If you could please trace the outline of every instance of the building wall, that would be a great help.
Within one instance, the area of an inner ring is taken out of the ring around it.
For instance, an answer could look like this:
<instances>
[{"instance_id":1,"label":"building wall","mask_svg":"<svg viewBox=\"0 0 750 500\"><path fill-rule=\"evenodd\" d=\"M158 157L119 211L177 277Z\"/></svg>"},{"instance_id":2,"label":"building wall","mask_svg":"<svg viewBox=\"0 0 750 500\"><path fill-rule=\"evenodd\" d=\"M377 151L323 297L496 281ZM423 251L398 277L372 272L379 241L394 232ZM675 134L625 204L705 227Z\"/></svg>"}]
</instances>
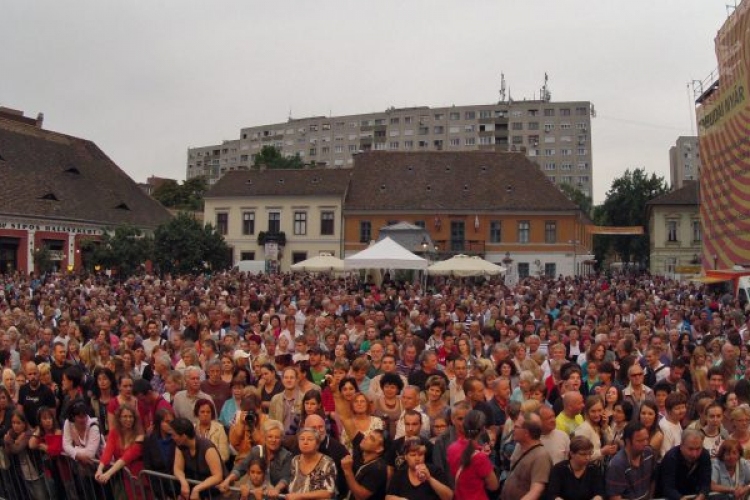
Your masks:
<instances>
[{"instance_id":1,"label":"building wall","mask_svg":"<svg viewBox=\"0 0 750 500\"><path fill-rule=\"evenodd\" d=\"M527 264L532 276L545 268L545 264L555 264L555 274L573 275L575 266L577 275L585 272L584 261L591 258L591 235L586 236L585 229L577 214L558 213L554 214L478 214L472 213L454 214L414 213L345 213L344 236L344 256L349 256L367 247L369 243L360 241L360 224L369 220L372 229L371 240L378 240L380 228L395 222L406 221L419 225L423 222L433 241L438 247L436 251L422 252L420 248L407 249L416 253L423 253L426 257L444 259L459 253L478 254L490 261L501 264L508 251L513 261L512 267L518 272L518 264ZM464 221L465 234L463 250L452 250L451 245L451 221ZM519 221L529 221L530 227L528 243L520 243L518 236ZM545 242L545 222L554 222L556 226L556 237L553 242ZM490 227L495 220L501 223L501 238L499 242L491 242Z\"/></svg>"},{"instance_id":2,"label":"building wall","mask_svg":"<svg viewBox=\"0 0 750 500\"><path fill-rule=\"evenodd\" d=\"M694 224L700 225L699 205L687 206L664 206L656 205L651 210L649 221L650 245L650 272L655 274L673 277L696 274L700 273L700 263L694 262L701 256L701 237L700 230L694 235ZM676 232L670 238L670 226L673 222L676 226Z\"/></svg>"},{"instance_id":3,"label":"building wall","mask_svg":"<svg viewBox=\"0 0 750 500\"><path fill-rule=\"evenodd\" d=\"M326 251L336 256L341 256L342 219L341 198L335 196L301 197L290 195L289 197L205 198L204 223L217 226L217 214L228 214L228 225L225 240L233 249L233 259L235 263L241 260L265 260L265 251L263 246L258 245L258 232L269 230L269 213L278 212L280 216L280 231L284 232L286 237L286 246L282 249L279 261L281 271L288 272L295 253L305 253L307 259ZM333 235L321 235L321 216L323 212L333 212ZM303 212L307 214L306 234L295 234L295 212ZM252 234L243 234L243 218L246 213L253 213L255 222ZM254 253L253 259L243 259L243 254Z\"/></svg>"},{"instance_id":4,"label":"building wall","mask_svg":"<svg viewBox=\"0 0 750 500\"><path fill-rule=\"evenodd\" d=\"M670 163L670 180L672 189L677 189L682 188L686 180L698 180L701 166L700 155L697 136L679 136L675 145L671 147L669 151Z\"/></svg>"},{"instance_id":5,"label":"building wall","mask_svg":"<svg viewBox=\"0 0 750 500\"><path fill-rule=\"evenodd\" d=\"M350 167L353 163L352 154L367 150L416 151L457 151L480 150L523 151L539 165L553 182L570 184L591 195L593 183L591 128L592 105L587 101L562 102L514 101L488 105L458 106L438 108L421 107L400 109L392 108L383 112L333 117L315 117L291 120L287 122L243 128L238 140L224 141L221 145L188 148L187 179L204 174L212 185L226 171L250 168L254 156L266 145L278 147L285 155L299 154L305 162L314 162L334 168Z\"/></svg>"}]
</instances>

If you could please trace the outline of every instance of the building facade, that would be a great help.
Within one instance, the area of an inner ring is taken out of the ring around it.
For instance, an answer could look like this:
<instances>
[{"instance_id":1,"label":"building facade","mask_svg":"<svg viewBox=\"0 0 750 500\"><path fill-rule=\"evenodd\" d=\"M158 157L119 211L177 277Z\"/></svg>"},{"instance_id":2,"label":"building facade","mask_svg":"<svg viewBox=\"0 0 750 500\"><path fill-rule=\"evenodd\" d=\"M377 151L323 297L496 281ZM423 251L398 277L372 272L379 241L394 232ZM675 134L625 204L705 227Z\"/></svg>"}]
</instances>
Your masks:
<instances>
[{"instance_id":1,"label":"building facade","mask_svg":"<svg viewBox=\"0 0 750 500\"><path fill-rule=\"evenodd\" d=\"M701 270L701 252L702 236L700 216L699 185L697 181L686 181L683 187L649 201L647 205L650 243L650 273L677 278L698 274Z\"/></svg>"},{"instance_id":2,"label":"building facade","mask_svg":"<svg viewBox=\"0 0 750 500\"><path fill-rule=\"evenodd\" d=\"M35 120L27 118L15 111L0 110L0 273L34 272L41 255L50 260L55 270L74 272L84 265L91 247L88 242L97 242L104 233L122 225L131 225L148 231L169 220L171 216L164 207L144 193L137 185L92 142L82 139L43 129L41 116Z\"/></svg>"},{"instance_id":3,"label":"building facade","mask_svg":"<svg viewBox=\"0 0 750 500\"><path fill-rule=\"evenodd\" d=\"M343 172L325 169L305 169L301 170L261 170L228 172L205 195L204 222L215 226L232 249L234 263L243 260L267 260L273 268L286 272L292 264L323 253L340 256L342 236L342 204L348 186L350 171Z\"/></svg>"},{"instance_id":4,"label":"building facade","mask_svg":"<svg viewBox=\"0 0 750 500\"><path fill-rule=\"evenodd\" d=\"M578 207L565 197L527 157L520 153L474 152L391 153L371 152L357 155L344 207L344 256L352 255L379 238L379 229L403 221L426 229L433 246L424 248L422 254L432 260L442 260L457 254L479 255L488 260L508 267L511 274L520 277L546 275L550 276L580 274L584 272L586 263L591 260L591 237L585 230L588 221ZM420 253L418 247L408 249Z\"/></svg>"},{"instance_id":5,"label":"building facade","mask_svg":"<svg viewBox=\"0 0 750 500\"><path fill-rule=\"evenodd\" d=\"M685 181L698 181L701 167L701 162L697 136L679 136L674 146L670 147L669 151L670 167L670 181L672 189L681 189L684 185Z\"/></svg>"},{"instance_id":6,"label":"building facade","mask_svg":"<svg viewBox=\"0 0 750 500\"><path fill-rule=\"evenodd\" d=\"M248 169L263 146L274 146L287 156L298 154L307 163L333 168L353 167L355 153L373 151L410 152L457 151L501 151L522 152L536 163L552 183L572 185L591 197L593 182L593 171L591 135L591 119L594 114L593 106L587 101L555 102L547 100L508 101L495 104L441 107L390 108L382 112L332 117L322 116L288 120L288 122L242 128L238 139L227 140L218 145L189 148L187 154L187 179L204 175L212 185L228 171Z\"/></svg>"}]
</instances>

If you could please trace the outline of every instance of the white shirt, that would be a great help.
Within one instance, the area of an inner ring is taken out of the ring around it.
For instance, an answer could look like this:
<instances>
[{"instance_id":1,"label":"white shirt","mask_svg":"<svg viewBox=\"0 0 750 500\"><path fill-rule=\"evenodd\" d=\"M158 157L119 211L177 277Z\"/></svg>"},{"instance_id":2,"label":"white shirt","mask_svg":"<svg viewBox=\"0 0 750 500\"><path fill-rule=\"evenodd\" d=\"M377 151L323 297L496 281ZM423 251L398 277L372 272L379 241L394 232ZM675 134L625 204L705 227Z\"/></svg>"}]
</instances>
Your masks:
<instances>
[{"instance_id":1,"label":"white shirt","mask_svg":"<svg viewBox=\"0 0 750 500\"><path fill-rule=\"evenodd\" d=\"M540 436L540 440L551 457L553 465L559 463L567 458L569 450L570 438L566 433L558 429L554 429L550 434Z\"/></svg>"},{"instance_id":2,"label":"white shirt","mask_svg":"<svg viewBox=\"0 0 750 500\"><path fill-rule=\"evenodd\" d=\"M422 423L421 428L420 435L426 439L429 439L431 431L431 426L429 418L418 406L415 410L421 414L422 418ZM405 430L404 419L405 409L401 414L397 422L396 427L396 434L394 440L405 436Z\"/></svg>"},{"instance_id":3,"label":"white shirt","mask_svg":"<svg viewBox=\"0 0 750 500\"><path fill-rule=\"evenodd\" d=\"M663 456L674 447L681 444L682 427L679 423L675 424L670 422L667 418L660 419L659 425L664 435L661 448L661 455Z\"/></svg>"}]
</instances>

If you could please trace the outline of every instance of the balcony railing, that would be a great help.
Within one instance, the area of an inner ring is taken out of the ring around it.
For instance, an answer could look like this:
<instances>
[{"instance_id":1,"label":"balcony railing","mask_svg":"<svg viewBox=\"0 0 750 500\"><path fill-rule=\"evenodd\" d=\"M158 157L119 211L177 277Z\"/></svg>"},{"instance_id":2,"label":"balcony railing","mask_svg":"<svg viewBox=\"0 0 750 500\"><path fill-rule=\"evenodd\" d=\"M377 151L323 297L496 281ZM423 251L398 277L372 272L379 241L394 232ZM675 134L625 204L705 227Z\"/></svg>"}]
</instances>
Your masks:
<instances>
[{"instance_id":1,"label":"balcony railing","mask_svg":"<svg viewBox=\"0 0 750 500\"><path fill-rule=\"evenodd\" d=\"M445 255L450 256L458 254L475 255L483 256L486 250L485 245L485 240L454 240L432 240L436 246L436 253L440 255Z\"/></svg>"}]
</instances>

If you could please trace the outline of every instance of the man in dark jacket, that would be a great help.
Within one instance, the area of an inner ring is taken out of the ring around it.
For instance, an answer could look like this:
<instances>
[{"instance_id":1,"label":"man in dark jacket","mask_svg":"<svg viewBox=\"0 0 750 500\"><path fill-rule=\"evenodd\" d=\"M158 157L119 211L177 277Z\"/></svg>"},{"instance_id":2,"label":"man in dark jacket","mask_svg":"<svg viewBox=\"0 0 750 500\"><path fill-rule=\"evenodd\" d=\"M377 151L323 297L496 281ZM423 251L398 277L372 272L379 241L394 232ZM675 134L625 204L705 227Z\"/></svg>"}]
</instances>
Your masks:
<instances>
[{"instance_id":1,"label":"man in dark jacket","mask_svg":"<svg viewBox=\"0 0 750 500\"><path fill-rule=\"evenodd\" d=\"M661 464L661 495L669 500L678 500L686 496L699 500L706 500L710 492L712 467L709 452L703 448L703 436L699 430L688 429L683 431L681 444L673 448L666 453Z\"/></svg>"}]
</instances>

